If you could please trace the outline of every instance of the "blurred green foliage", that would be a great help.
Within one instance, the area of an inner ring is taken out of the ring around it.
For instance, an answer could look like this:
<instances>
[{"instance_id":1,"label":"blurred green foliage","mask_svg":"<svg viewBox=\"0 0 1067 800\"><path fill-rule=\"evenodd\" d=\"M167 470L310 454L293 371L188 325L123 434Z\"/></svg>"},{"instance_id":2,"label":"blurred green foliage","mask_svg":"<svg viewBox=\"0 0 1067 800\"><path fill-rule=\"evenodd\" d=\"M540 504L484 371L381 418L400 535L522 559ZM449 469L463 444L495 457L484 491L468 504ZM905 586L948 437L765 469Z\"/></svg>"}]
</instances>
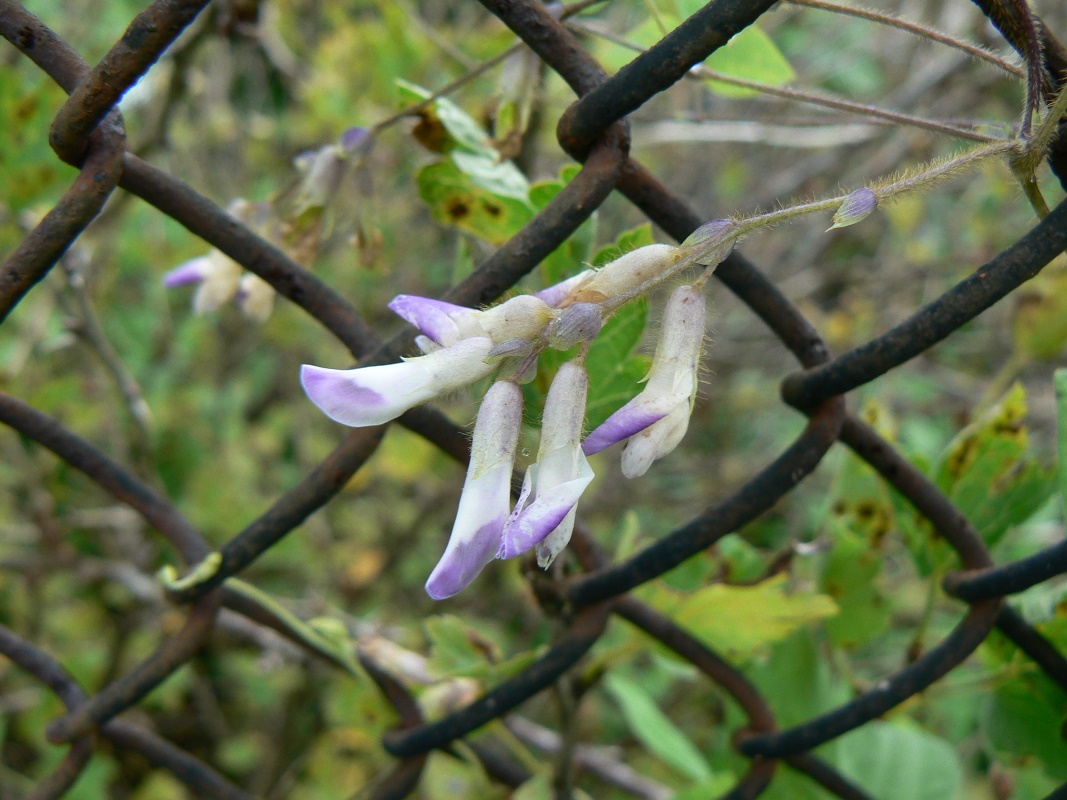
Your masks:
<instances>
[{"instance_id":1,"label":"blurred green foliage","mask_svg":"<svg viewBox=\"0 0 1067 800\"><path fill-rule=\"evenodd\" d=\"M351 661L357 643L409 685L431 717L443 714L529 664L558 633L557 619L533 605L518 563L494 562L462 596L437 606L421 590L450 530L463 470L414 435L394 426L371 461L335 499L241 575L323 659L307 655L268 631L225 615L206 650L138 706L154 729L260 796L347 799L391 766L378 740L397 721L390 705ZM347 367L351 356L314 321L284 300L262 325L231 307L194 317L186 290L163 291L162 273L209 248L142 202L117 196L63 262L14 312L0 333L0 387L54 416L165 492L214 545L223 544L329 454L344 433L302 397L296 375L301 362ZM282 206L300 177L291 160L357 125L373 127L511 46L514 37L473 3L279 2L216 4L123 101L132 148L226 207L236 197ZM834 707L937 643L962 614L939 586L957 559L929 526L863 462L836 447L818 473L761 518L638 593L744 669L786 728ZM508 61L416 112L375 128L376 146L345 178L302 245L308 267L351 301L384 336L404 329L385 309L394 293L437 295L545 207L578 171L554 144L553 123L572 98L558 77ZM973 521L999 562L1022 557L1063 536L1051 434L1056 426L1049 364L1064 363L1063 261L933 351L855 394L865 419L904 451ZM142 520L37 446L9 433L0 440L0 620L49 650L92 692L127 671L182 625L183 612L164 604L153 574L178 558ZM851 229L826 235L824 221L803 222L755 237L743 246L841 352L884 330L1008 244L1033 221L1005 169L994 166L925 195L908 197ZM881 720L818 750L877 799L991 798L990 777L1014 800L1040 797L1065 778L1064 695L1006 640L994 636L973 659ZM871 126L859 140L809 146L807 136L853 122L698 80L683 82L633 115L634 154L710 218L857 183L953 148L929 133ZM580 515L608 551L625 558L733 490L791 441L804 422L780 405L776 383L796 365L750 312L716 289L701 400L684 446L636 483L621 478L614 450L592 458L597 475ZM744 717L726 695L645 635L614 621L580 669L581 696L533 699L520 713L584 743L611 745L618 760L685 799L723 792L746 768L729 743ZM987 120L990 130L1014 120L1021 89L978 65L958 64L927 86L924 68L949 52L867 23L784 6L708 61L711 69L755 80L845 93L860 102L908 103L910 113ZM0 62L0 251L9 252L74 178L47 148L47 129L63 94L10 48ZM60 703L12 666L0 663L0 796L25 793L63 758L43 736ZM590 350L590 428L635 395L650 364L661 297L623 307ZM664 236L613 197L522 284L533 291ZM692 3L616 2L583 13L583 35L610 70L627 63L632 51L588 33L598 27L647 47L697 7ZM32 9L95 63L141 7L130 0L49 0ZM167 800L187 796L175 779L119 752L99 751L68 797ZM430 756L421 798L506 797L468 750ZM1067 587L1055 580L1011 601L1062 650L1067 644ZM556 760L495 723L485 729L536 775L511 796L525 800L553 797ZM548 353L528 387L524 461L535 448L539 407L564 354ZM765 798L824 798L815 785L783 768ZM632 797L589 771L578 773L576 797ZM126 376L139 388L151 417L141 424L118 386ZM439 404L459 424L471 422L475 399L464 394ZM93 313L122 370L85 331ZM691 122L691 139L667 139L661 121ZM975 10L956 27L972 37L987 35ZM907 7L936 17L945 3ZM772 143L775 129L791 131L787 147ZM744 139L725 122L749 123Z\"/></svg>"}]
</instances>

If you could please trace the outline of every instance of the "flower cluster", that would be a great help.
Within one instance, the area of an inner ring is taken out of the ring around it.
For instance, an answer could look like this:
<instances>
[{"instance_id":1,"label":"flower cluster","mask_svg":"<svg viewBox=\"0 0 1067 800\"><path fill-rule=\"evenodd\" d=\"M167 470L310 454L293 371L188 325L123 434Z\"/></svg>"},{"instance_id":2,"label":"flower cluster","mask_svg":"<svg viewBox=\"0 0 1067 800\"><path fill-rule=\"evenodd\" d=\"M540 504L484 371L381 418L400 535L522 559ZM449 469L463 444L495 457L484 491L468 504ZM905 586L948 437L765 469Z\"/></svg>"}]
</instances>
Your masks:
<instances>
[{"instance_id":1,"label":"flower cluster","mask_svg":"<svg viewBox=\"0 0 1067 800\"><path fill-rule=\"evenodd\" d=\"M292 162L300 176L291 192L273 202L251 202L241 198L233 201L227 209L229 214L306 267L313 260L324 211L337 194L347 170L367 155L374 142L369 130L355 127L345 131L338 142L299 154ZM162 279L166 289L196 284L192 308L197 315L215 311L232 300L246 316L258 322L266 321L273 309L275 292L268 283L253 273L247 272L235 261L214 248L208 254L190 260L167 272Z\"/></svg>"},{"instance_id":2,"label":"flower cluster","mask_svg":"<svg viewBox=\"0 0 1067 800\"><path fill-rule=\"evenodd\" d=\"M421 297L399 295L389 308L421 331L416 340L423 355L394 364L342 370L303 365L300 379L309 398L334 420L354 427L378 425L392 420L417 404L496 375L482 402L474 428L469 466L453 529L444 554L426 583L427 593L436 600L452 596L470 583L490 561L534 550L540 566L547 568L570 541L578 502L594 475L586 457L623 441L622 464L626 477L642 476L652 463L672 451L684 436L696 394L706 312L702 286L684 284L673 291L665 307L660 337L645 389L582 440L589 380L584 362L588 346L617 305L646 290L684 258L684 249L660 244L639 248L598 270L589 270L536 294L518 296L489 309L478 310ZM518 502L511 504L511 479L522 422L523 398L520 384L534 376L539 353L546 348L566 350L582 344L576 357L559 368L545 400L537 461L527 470Z\"/></svg>"}]
</instances>

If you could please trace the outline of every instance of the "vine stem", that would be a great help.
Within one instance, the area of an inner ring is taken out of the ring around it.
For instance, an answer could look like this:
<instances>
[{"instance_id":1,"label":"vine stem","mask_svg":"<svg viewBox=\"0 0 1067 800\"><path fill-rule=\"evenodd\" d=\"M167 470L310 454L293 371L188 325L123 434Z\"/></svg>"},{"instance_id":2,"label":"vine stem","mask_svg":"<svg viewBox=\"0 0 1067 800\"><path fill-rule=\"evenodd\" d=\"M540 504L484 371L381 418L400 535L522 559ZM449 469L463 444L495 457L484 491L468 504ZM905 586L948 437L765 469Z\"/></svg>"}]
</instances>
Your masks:
<instances>
[{"instance_id":1,"label":"vine stem","mask_svg":"<svg viewBox=\"0 0 1067 800\"><path fill-rule=\"evenodd\" d=\"M702 65L695 65L689 74L700 79L708 79L807 104L932 131L968 140L983 142L1002 141L998 138L962 127L926 119L901 112L891 111L825 94L764 83L736 77L712 70ZM578 31L597 36L636 52L645 52L645 47L615 34L579 23L571 23L570 27Z\"/></svg>"},{"instance_id":2,"label":"vine stem","mask_svg":"<svg viewBox=\"0 0 1067 800\"><path fill-rule=\"evenodd\" d=\"M1019 78L1026 78L1027 73L1021 68L981 46L952 36L932 28L888 14L864 8L844 5L824 0L784 0L792 4L855 17L897 28L925 39L957 49L977 59L992 65Z\"/></svg>"}]
</instances>

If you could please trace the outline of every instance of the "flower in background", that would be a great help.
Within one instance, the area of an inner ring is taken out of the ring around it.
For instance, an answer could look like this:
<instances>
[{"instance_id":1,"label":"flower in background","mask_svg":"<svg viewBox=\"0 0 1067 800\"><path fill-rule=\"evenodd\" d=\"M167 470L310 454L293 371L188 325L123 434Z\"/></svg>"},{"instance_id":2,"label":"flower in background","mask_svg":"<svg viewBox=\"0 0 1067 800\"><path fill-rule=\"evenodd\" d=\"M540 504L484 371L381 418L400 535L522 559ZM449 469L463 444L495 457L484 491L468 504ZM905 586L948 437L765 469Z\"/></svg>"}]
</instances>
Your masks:
<instances>
[{"instance_id":1,"label":"flower in background","mask_svg":"<svg viewBox=\"0 0 1067 800\"><path fill-rule=\"evenodd\" d=\"M234 298L237 293L243 270L241 266L217 249L213 249L205 256L201 256L188 261L164 274L163 283L166 288L174 288L194 284L198 287L193 297L193 309L197 315L217 310L220 306Z\"/></svg>"},{"instance_id":2,"label":"flower in background","mask_svg":"<svg viewBox=\"0 0 1067 800\"><path fill-rule=\"evenodd\" d=\"M279 247L292 259L305 267L310 265L318 251L323 212L336 196L349 165L360 162L373 147L373 137L367 128L346 129L338 142L301 154L294 159L294 166L301 175L290 200L282 198L274 202L252 203L243 199L234 200L227 209L228 213L272 244ZM265 321L273 310L275 290L258 275L245 272L240 265L214 248L206 255L186 262L164 274L163 284L168 288L198 284L193 300L193 310L197 315L215 311L227 302L234 301L245 315L257 321Z\"/></svg>"},{"instance_id":3,"label":"flower in background","mask_svg":"<svg viewBox=\"0 0 1067 800\"><path fill-rule=\"evenodd\" d=\"M216 311L227 302L234 301L245 315L257 321L264 321L272 311L275 293L272 287L256 275L247 272L235 261L215 248L206 255L192 259L167 272L162 279L166 289L196 284L198 288L193 297L193 311L198 315ZM242 198L231 203L227 210L230 215L270 239L277 222L268 203L252 203Z\"/></svg>"},{"instance_id":4,"label":"flower in background","mask_svg":"<svg viewBox=\"0 0 1067 800\"><path fill-rule=\"evenodd\" d=\"M694 286L682 286L672 292L664 312L662 330L645 389L612 415L584 440L583 449L586 455L591 455L622 440L627 440L622 454L622 471L627 478L634 478L644 474L653 462L674 450L685 435L698 386L698 369L705 327L706 304L702 290Z\"/></svg>"},{"instance_id":5,"label":"flower in background","mask_svg":"<svg viewBox=\"0 0 1067 800\"><path fill-rule=\"evenodd\" d=\"M588 386L588 376L583 364L572 361L561 366L550 387L545 403L537 462L527 470L522 490L514 511L504 529L498 558L511 558L537 546L538 565L547 568L572 537L577 501L594 476L580 445L582 427L585 414Z\"/></svg>"},{"instance_id":6,"label":"flower in background","mask_svg":"<svg viewBox=\"0 0 1067 800\"><path fill-rule=\"evenodd\" d=\"M433 599L442 599L452 596L468 585L497 554L505 525L511 512L511 479L515 454L522 421L522 390L512 381L498 381L490 388L482 402L473 432L470 461L453 528L444 554L426 582L426 591Z\"/></svg>"}]
</instances>

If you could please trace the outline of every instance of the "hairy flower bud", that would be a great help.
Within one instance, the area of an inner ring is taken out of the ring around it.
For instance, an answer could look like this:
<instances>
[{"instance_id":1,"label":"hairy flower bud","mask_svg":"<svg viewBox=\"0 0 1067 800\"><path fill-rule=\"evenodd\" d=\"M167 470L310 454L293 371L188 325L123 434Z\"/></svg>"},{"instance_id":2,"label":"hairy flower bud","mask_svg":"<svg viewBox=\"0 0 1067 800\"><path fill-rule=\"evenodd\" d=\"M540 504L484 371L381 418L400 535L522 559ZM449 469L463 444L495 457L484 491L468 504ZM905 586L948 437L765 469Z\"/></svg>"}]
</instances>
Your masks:
<instances>
[{"instance_id":1,"label":"hairy flower bud","mask_svg":"<svg viewBox=\"0 0 1067 800\"><path fill-rule=\"evenodd\" d=\"M832 226L827 230L832 230L849 226L858 223L873 213L877 206L877 199L873 191L865 187L861 187L848 195L837 210L832 219Z\"/></svg>"},{"instance_id":2,"label":"hairy flower bud","mask_svg":"<svg viewBox=\"0 0 1067 800\"><path fill-rule=\"evenodd\" d=\"M576 303L564 309L549 328L549 347L560 350L567 350L579 343L590 342L599 334L603 323L603 312L599 305L591 303Z\"/></svg>"},{"instance_id":3,"label":"hairy flower bud","mask_svg":"<svg viewBox=\"0 0 1067 800\"><path fill-rule=\"evenodd\" d=\"M582 285L577 297L579 301L597 302L629 292L662 272L670 263L678 248L665 244L652 244L633 250L601 268L589 281Z\"/></svg>"},{"instance_id":4,"label":"hairy flower bud","mask_svg":"<svg viewBox=\"0 0 1067 800\"><path fill-rule=\"evenodd\" d=\"M683 242L682 246L687 247L703 245L708 249L702 248L702 254L696 259L696 263L705 266L712 266L722 262L732 251L736 240L727 238L729 234L736 226L736 222L729 219L716 219L702 225L698 228Z\"/></svg>"}]
</instances>

